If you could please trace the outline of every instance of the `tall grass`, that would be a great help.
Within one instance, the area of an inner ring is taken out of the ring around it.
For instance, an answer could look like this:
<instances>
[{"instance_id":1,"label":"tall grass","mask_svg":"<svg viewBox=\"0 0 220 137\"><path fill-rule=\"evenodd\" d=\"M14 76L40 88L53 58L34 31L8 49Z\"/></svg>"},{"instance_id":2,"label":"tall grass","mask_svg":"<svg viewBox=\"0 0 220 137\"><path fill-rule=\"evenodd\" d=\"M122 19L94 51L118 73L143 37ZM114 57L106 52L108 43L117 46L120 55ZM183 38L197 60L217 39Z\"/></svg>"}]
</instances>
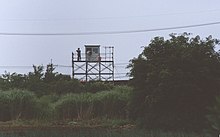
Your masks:
<instances>
[{"instance_id":1,"label":"tall grass","mask_svg":"<svg viewBox=\"0 0 220 137\"><path fill-rule=\"evenodd\" d=\"M37 102L36 98L34 94L28 91L16 90L12 90L8 91L0 92L0 119L1 121L14 120L20 118L29 119L34 117L36 113L35 113Z\"/></svg>"},{"instance_id":2,"label":"tall grass","mask_svg":"<svg viewBox=\"0 0 220 137\"><path fill-rule=\"evenodd\" d=\"M117 87L109 91L105 91L94 93L90 93L72 94L68 94L64 96L62 96L60 100L54 104L56 113L57 113L59 118L68 119L74 119L76 118L81 119L85 119L97 117L121 118L126 118L127 114L127 107L130 96L130 93L132 89L128 87Z\"/></svg>"},{"instance_id":3,"label":"tall grass","mask_svg":"<svg viewBox=\"0 0 220 137\"><path fill-rule=\"evenodd\" d=\"M0 121L6 121L22 119L25 120L29 120L36 119L41 120L45 119L49 120L49 119L53 118L53 113L54 111L52 107L52 95L44 96L40 97L42 98L37 98L35 94L29 91L20 90L14 89L15 90L5 91L0 91Z\"/></svg>"},{"instance_id":4,"label":"tall grass","mask_svg":"<svg viewBox=\"0 0 220 137\"><path fill-rule=\"evenodd\" d=\"M61 120L78 119L87 119L100 117L111 118L127 118L127 107L132 89L128 87L124 86L120 86L112 89L108 91L104 91L93 93L86 92L80 93L72 93L61 96L55 95L46 95L38 97L33 93L29 91L17 90L4 91L0 91L0 121L6 121L19 119L23 119L28 120L28 119L49 120L57 119Z\"/></svg>"},{"instance_id":5,"label":"tall grass","mask_svg":"<svg viewBox=\"0 0 220 137\"><path fill-rule=\"evenodd\" d=\"M36 111L37 111L35 119L39 120L43 120L44 121L49 122L55 119L55 113L53 105L54 106L53 104L59 100L59 96L55 95L45 95L37 99Z\"/></svg>"},{"instance_id":6,"label":"tall grass","mask_svg":"<svg viewBox=\"0 0 220 137\"><path fill-rule=\"evenodd\" d=\"M91 115L89 109L91 106L92 98L92 94L90 93L83 93L79 94L68 94L63 96L54 104L55 112L56 112L58 117L62 119L69 119L82 118L89 117L86 115Z\"/></svg>"},{"instance_id":7,"label":"tall grass","mask_svg":"<svg viewBox=\"0 0 220 137\"><path fill-rule=\"evenodd\" d=\"M127 116L128 107L128 103L130 99L132 89L130 87L124 86L117 86L119 87L115 87L113 90L109 91L105 91L99 92L94 95L93 105L95 106L94 111L95 115L98 116L104 116L110 118L126 118Z\"/></svg>"}]
</instances>

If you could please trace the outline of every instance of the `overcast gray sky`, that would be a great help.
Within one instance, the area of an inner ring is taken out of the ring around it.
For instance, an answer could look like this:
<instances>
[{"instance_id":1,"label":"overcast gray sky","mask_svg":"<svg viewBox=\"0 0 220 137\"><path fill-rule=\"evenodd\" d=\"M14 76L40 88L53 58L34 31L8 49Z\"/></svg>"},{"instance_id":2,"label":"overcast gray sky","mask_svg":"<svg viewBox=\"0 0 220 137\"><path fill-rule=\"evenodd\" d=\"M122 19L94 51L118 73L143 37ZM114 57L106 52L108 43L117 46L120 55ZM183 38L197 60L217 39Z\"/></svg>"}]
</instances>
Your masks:
<instances>
[{"instance_id":1,"label":"overcast gray sky","mask_svg":"<svg viewBox=\"0 0 220 137\"><path fill-rule=\"evenodd\" d=\"M64 33L99 32L119 31L138 30L142 30L182 26L216 22L220 21L220 0L186 0L182 1L174 0L0 0L0 33ZM189 32L204 37L211 35L215 38L220 38L220 24L200 27L168 30L148 32L121 34L89 35L59 36L14 36L0 35L0 45L1 49L0 60L0 66L31 66L32 64L39 65L47 65L52 58L54 64L71 65L71 52L76 50L79 46L84 53L84 44L100 44L102 47L107 46L115 46L115 55L116 73L127 72L116 65L120 63L127 63L131 59L138 56L143 49L139 47L148 45L151 39L156 36L162 36L166 37L171 33L178 33ZM16 68L0 68L0 74L6 70L11 72L16 71L21 73L32 69L30 68L26 70ZM57 68L57 71L71 74L71 68ZM104 47L100 50L104 53Z\"/></svg>"}]
</instances>

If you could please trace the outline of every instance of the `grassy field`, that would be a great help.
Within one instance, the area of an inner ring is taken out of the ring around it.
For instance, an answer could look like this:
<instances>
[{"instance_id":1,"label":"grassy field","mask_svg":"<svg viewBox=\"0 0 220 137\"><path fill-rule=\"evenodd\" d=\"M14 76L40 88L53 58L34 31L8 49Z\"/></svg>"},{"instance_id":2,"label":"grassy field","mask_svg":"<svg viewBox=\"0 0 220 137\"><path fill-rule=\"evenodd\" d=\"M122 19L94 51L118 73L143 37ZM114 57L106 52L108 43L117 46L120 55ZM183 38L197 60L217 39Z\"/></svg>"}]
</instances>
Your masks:
<instances>
[{"instance_id":1,"label":"grassy field","mask_svg":"<svg viewBox=\"0 0 220 137\"><path fill-rule=\"evenodd\" d=\"M173 132L152 131L139 130L135 129L131 130L120 130L114 129L116 130L100 129L71 129L73 130L67 129L69 130L64 129L60 130L61 129L55 130L45 130L39 129L35 130L31 129L33 130L28 130L24 131L20 130L21 131L5 131L0 133L0 137L205 137L204 135L193 133Z\"/></svg>"}]
</instances>

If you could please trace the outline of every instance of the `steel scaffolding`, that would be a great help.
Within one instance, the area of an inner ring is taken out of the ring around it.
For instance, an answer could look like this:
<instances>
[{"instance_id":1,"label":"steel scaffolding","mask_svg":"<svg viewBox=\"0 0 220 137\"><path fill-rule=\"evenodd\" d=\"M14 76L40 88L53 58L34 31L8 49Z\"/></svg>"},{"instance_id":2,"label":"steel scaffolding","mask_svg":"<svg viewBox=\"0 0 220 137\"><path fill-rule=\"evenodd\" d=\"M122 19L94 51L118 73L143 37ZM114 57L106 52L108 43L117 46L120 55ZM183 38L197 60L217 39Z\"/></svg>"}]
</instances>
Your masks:
<instances>
[{"instance_id":1,"label":"steel scaffolding","mask_svg":"<svg viewBox=\"0 0 220 137\"><path fill-rule=\"evenodd\" d=\"M84 82L91 81L113 81L114 83L114 47L110 46L108 47L104 47L105 49L105 53L100 53L100 46L98 45L85 45L85 53L78 53L78 50L77 53L72 52L72 77L80 80L81 81L86 81Z\"/></svg>"}]
</instances>

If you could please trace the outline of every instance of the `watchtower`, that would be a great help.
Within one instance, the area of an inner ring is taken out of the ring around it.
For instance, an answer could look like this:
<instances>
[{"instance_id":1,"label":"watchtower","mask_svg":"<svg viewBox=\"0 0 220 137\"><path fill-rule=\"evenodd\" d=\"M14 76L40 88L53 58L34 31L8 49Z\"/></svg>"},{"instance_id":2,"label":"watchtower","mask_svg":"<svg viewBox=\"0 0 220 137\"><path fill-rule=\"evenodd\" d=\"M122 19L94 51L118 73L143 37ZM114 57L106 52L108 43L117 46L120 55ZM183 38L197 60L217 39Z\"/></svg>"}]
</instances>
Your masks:
<instances>
[{"instance_id":1,"label":"watchtower","mask_svg":"<svg viewBox=\"0 0 220 137\"><path fill-rule=\"evenodd\" d=\"M105 49L105 53L101 53L100 46L101 45L85 45L85 52L83 53L79 52L79 49L76 51L77 53L72 52L72 77L75 78L76 78L82 81L101 81L113 81L114 83L114 56L113 58L114 52L114 47L110 46L108 47L104 47Z\"/></svg>"}]
</instances>

